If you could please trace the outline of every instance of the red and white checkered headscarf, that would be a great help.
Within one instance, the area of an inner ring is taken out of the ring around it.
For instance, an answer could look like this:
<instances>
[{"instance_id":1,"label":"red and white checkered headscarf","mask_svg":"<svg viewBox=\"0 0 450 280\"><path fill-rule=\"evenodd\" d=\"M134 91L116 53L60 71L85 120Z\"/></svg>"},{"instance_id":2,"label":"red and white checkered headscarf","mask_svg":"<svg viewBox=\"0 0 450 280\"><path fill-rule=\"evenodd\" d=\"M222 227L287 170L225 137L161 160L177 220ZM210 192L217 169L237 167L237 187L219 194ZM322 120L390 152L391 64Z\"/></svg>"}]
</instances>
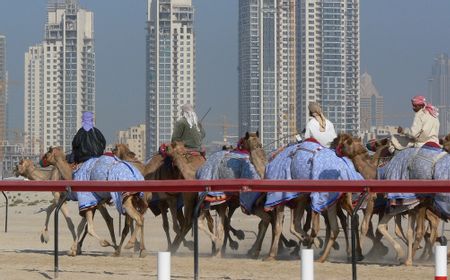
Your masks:
<instances>
[{"instance_id":1,"label":"red and white checkered headscarf","mask_svg":"<svg viewBox=\"0 0 450 280\"><path fill-rule=\"evenodd\" d=\"M411 99L413 105L419 105L417 106L423 105L425 110L430 113L433 117L437 118L439 114L438 112L438 108L437 108L430 103L428 103L426 102L426 98L423 96L416 96Z\"/></svg>"}]
</instances>

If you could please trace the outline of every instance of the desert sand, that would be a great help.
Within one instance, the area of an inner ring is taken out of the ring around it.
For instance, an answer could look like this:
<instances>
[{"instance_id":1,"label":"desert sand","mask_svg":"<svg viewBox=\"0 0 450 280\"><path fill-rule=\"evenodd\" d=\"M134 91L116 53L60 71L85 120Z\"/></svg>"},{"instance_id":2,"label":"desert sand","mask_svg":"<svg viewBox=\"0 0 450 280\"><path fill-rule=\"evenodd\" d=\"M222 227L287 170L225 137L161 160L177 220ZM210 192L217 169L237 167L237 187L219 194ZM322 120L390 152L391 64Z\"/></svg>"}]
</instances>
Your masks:
<instances>
[{"instance_id":1,"label":"desert sand","mask_svg":"<svg viewBox=\"0 0 450 280\"><path fill-rule=\"evenodd\" d=\"M46 244L40 243L40 232L44 226L45 213L33 214L39 209L47 206L51 197L50 193L11 192L7 194L10 199L8 233L4 233L5 211L3 195L0 199L0 279L54 279L54 258L53 253L54 243L53 214L49 225L50 241ZM166 240L161 225L161 217L156 217L149 211L145 217L145 243L148 255L141 259L130 250L124 250L121 257L112 257L113 248L102 248L94 238L88 236L83 245L83 254L75 257L68 256L67 251L71 244L70 234L62 215L60 213L59 242L60 254L58 279L134 279L157 279L157 252L166 250ZM240 248L236 251L228 249L225 258L210 258L210 242L204 234L200 232L200 279L234 279L238 280L263 279L300 279L300 260L286 253L277 261L263 261L262 258L268 253L270 237L269 229L259 260L249 259L246 255L254 240L258 221L256 217L244 215L237 210L232 222L234 227L244 230L247 238L239 242ZM434 279L434 262L416 264L412 267L406 267L395 263L393 254L391 249L388 255L377 260L365 260L357 266L358 279L381 279ZM314 263L315 279L352 279L351 264L347 262L344 250L345 244L342 232L339 236L340 251L332 251L329 261L323 264ZM171 258L171 271L172 279L192 279L194 270L193 253L186 248L181 247L178 253ZM99 235L108 239L109 235L103 220L97 216L95 223L96 229ZM72 217L77 224L80 219L75 202L68 202ZM110 206L109 211L114 218L117 239L118 215L114 208ZM315 256L319 256L319 249L315 249ZM286 229L287 237L291 237ZM194 239L189 235L188 240Z\"/></svg>"}]
</instances>

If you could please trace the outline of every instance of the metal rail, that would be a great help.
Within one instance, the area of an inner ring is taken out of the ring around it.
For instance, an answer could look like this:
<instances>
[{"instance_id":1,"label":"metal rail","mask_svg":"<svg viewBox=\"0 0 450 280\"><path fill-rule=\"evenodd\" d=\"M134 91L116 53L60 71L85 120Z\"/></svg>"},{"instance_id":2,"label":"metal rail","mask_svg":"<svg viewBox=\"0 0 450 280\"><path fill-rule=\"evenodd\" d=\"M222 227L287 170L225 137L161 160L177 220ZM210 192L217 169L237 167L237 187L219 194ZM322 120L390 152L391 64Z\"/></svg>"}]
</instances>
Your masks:
<instances>
[{"instance_id":1,"label":"metal rail","mask_svg":"<svg viewBox=\"0 0 450 280\"><path fill-rule=\"evenodd\" d=\"M160 181L156 180L140 181L0 181L0 188L7 201L7 197L4 191L70 191L89 191L93 192L118 191L130 192L135 191L158 192L193 192L216 191L245 192L266 192L270 191L285 192L340 192L363 193L363 196L354 210L351 221L352 233L352 279L357 280L356 267L356 237L357 225L356 212L369 192L381 193L394 192L403 193L407 192L414 193L450 193L450 180L386 180L382 181L372 180L264 180L231 179L229 180L168 180ZM201 202L201 198L194 212L194 271L194 277L198 280L198 213ZM55 262L55 277L57 279L59 270L58 263L58 216L60 208L66 200L66 195L55 210L55 248L54 252ZM5 221L5 232L7 227Z\"/></svg>"}]
</instances>

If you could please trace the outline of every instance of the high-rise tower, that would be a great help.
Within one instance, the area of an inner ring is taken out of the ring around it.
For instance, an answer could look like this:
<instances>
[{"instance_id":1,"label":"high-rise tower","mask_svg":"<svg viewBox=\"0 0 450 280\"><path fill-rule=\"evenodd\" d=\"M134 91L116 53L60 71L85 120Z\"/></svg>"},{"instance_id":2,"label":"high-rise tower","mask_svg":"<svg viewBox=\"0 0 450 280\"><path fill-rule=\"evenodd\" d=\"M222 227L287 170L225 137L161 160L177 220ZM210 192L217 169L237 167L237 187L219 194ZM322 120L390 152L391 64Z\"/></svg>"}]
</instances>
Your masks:
<instances>
[{"instance_id":1,"label":"high-rise tower","mask_svg":"<svg viewBox=\"0 0 450 280\"><path fill-rule=\"evenodd\" d=\"M339 132L358 134L360 127L360 40L359 17L359 0L297 0L297 38L298 74L297 115L297 126L300 130L305 127L309 117L308 106L309 102L315 101L320 104L327 118L334 123L335 129Z\"/></svg>"},{"instance_id":2,"label":"high-rise tower","mask_svg":"<svg viewBox=\"0 0 450 280\"><path fill-rule=\"evenodd\" d=\"M195 43L194 20L194 8L191 0L148 0L146 49L146 153L148 157L154 153L162 143L170 142L174 124L180 116L182 104L189 103L195 105Z\"/></svg>"},{"instance_id":3,"label":"high-rise tower","mask_svg":"<svg viewBox=\"0 0 450 280\"><path fill-rule=\"evenodd\" d=\"M429 90L430 102L439 109L440 135L445 135L449 133L450 125L450 60L447 54L440 54L435 58L430 79L429 80Z\"/></svg>"},{"instance_id":4,"label":"high-rise tower","mask_svg":"<svg viewBox=\"0 0 450 280\"><path fill-rule=\"evenodd\" d=\"M6 139L7 119L7 112L6 108L7 102L7 86L8 84L6 68L6 37L0 34L0 145L2 145ZM0 151L0 162L3 158L3 151Z\"/></svg>"},{"instance_id":5,"label":"high-rise tower","mask_svg":"<svg viewBox=\"0 0 450 280\"><path fill-rule=\"evenodd\" d=\"M361 131L369 131L372 126L383 126L384 112L384 99L379 93L374 84L370 75L366 72L361 75L361 86L360 109L360 113Z\"/></svg>"},{"instance_id":6,"label":"high-rise tower","mask_svg":"<svg viewBox=\"0 0 450 280\"><path fill-rule=\"evenodd\" d=\"M95 112L95 61L94 38L94 17L92 12L80 8L78 0L49 0L48 5L47 21L45 25L44 42L30 48L25 55L25 145L31 148L32 153L43 153L48 146L62 145L66 151L70 151L72 139L81 125L81 114L85 111Z\"/></svg>"},{"instance_id":7,"label":"high-rise tower","mask_svg":"<svg viewBox=\"0 0 450 280\"><path fill-rule=\"evenodd\" d=\"M252 132L259 131L262 142L270 148L274 148L289 141L296 132L296 9L295 0L239 0L239 7L239 134L243 135L247 131Z\"/></svg>"}]
</instances>

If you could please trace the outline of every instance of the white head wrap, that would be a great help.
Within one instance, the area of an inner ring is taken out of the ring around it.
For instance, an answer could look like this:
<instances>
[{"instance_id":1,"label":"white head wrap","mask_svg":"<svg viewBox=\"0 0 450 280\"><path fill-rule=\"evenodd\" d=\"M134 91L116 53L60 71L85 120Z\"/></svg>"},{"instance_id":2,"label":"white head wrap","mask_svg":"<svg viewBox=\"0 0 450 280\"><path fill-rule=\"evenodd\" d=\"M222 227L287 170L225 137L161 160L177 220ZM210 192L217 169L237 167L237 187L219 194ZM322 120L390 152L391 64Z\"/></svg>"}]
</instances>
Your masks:
<instances>
[{"instance_id":1,"label":"white head wrap","mask_svg":"<svg viewBox=\"0 0 450 280\"><path fill-rule=\"evenodd\" d=\"M181 116L184 117L186 119L191 129L194 126L200 131L198 124L198 119L196 113L195 113L191 104L185 104L181 106L181 111L182 109Z\"/></svg>"}]
</instances>

